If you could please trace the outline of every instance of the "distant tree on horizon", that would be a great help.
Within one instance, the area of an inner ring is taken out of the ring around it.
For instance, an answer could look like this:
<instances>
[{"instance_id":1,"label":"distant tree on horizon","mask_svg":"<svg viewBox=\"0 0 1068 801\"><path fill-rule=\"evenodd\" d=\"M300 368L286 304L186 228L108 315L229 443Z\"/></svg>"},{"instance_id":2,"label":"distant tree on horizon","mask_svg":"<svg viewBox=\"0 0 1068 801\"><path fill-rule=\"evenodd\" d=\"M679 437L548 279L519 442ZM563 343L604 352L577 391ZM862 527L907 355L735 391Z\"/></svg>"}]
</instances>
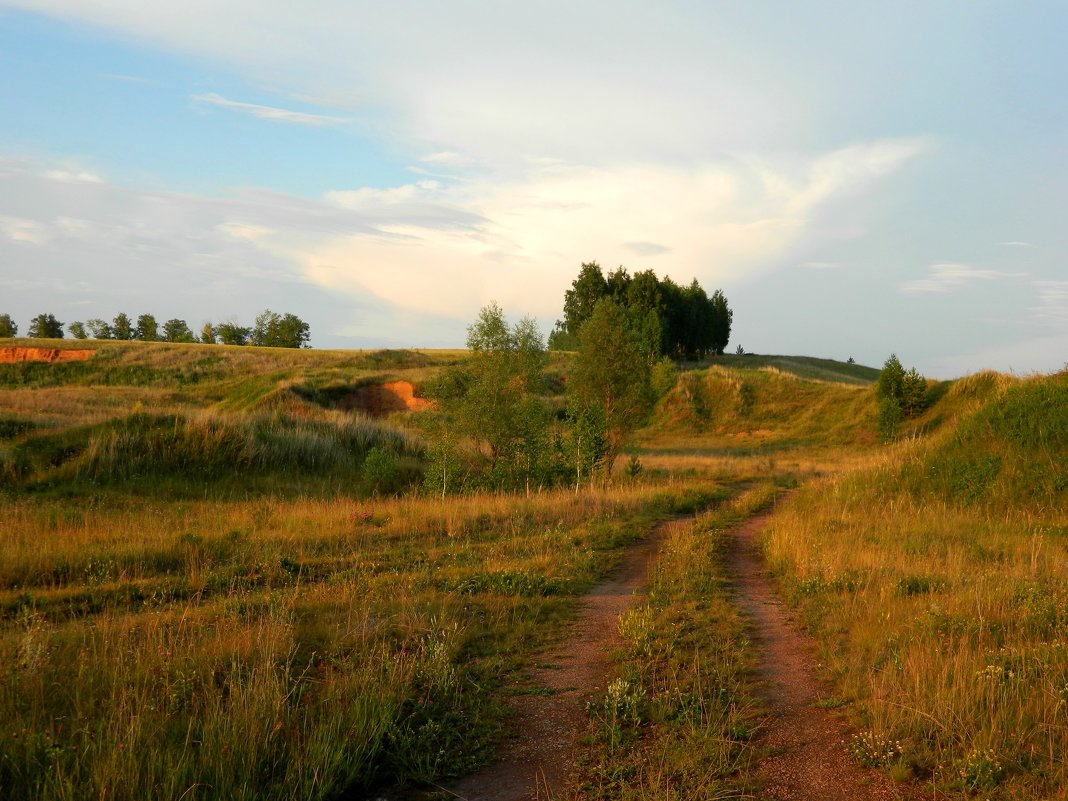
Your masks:
<instances>
[{"instance_id":1,"label":"distant tree on horizon","mask_svg":"<svg viewBox=\"0 0 1068 801\"><path fill-rule=\"evenodd\" d=\"M604 277L598 262L582 263L579 274L565 294L563 319L558 320L549 338L549 348L556 350L573 350L577 348L581 331L598 301L606 297L611 299L623 310L627 328L634 336L634 343L651 366L661 355L675 359L700 358L712 353L722 354L729 341L733 314L722 291L717 289L710 298L695 278L689 286L680 286L666 276L660 280L652 269L631 274L621 266Z\"/></svg>"},{"instance_id":2,"label":"distant tree on horizon","mask_svg":"<svg viewBox=\"0 0 1068 801\"><path fill-rule=\"evenodd\" d=\"M33 318L29 326L28 335L31 338L41 338L60 339L64 338L64 324L58 320L55 316L50 314L40 314Z\"/></svg>"},{"instance_id":3,"label":"distant tree on horizon","mask_svg":"<svg viewBox=\"0 0 1068 801\"><path fill-rule=\"evenodd\" d=\"M159 341L160 337L159 330L159 326L153 314L142 314L138 316L135 332L135 338L139 340L148 342Z\"/></svg>"},{"instance_id":4,"label":"distant tree on horizon","mask_svg":"<svg viewBox=\"0 0 1068 801\"><path fill-rule=\"evenodd\" d=\"M310 326L294 314L288 313L281 315L266 309L257 316L249 338L250 344L258 346L292 348L306 347L310 334Z\"/></svg>"},{"instance_id":5,"label":"distant tree on horizon","mask_svg":"<svg viewBox=\"0 0 1068 801\"><path fill-rule=\"evenodd\" d=\"M210 321L204 323L201 332L199 340L202 344L217 344L216 330Z\"/></svg>"},{"instance_id":6,"label":"distant tree on horizon","mask_svg":"<svg viewBox=\"0 0 1068 801\"><path fill-rule=\"evenodd\" d=\"M128 315L121 311L114 319L111 328L111 338L118 340L129 340L134 338L134 328Z\"/></svg>"},{"instance_id":7,"label":"distant tree on horizon","mask_svg":"<svg viewBox=\"0 0 1068 801\"><path fill-rule=\"evenodd\" d=\"M71 334L73 338L83 340L89 338L84 324L80 321L74 321L68 325L68 330Z\"/></svg>"},{"instance_id":8,"label":"distant tree on horizon","mask_svg":"<svg viewBox=\"0 0 1068 801\"><path fill-rule=\"evenodd\" d=\"M191 343L195 342L195 338L191 330L185 320L174 318L165 322L163 326L163 339L168 342L177 343Z\"/></svg>"},{"instance_id":9,"label":"distant tree on horizon","mask_svg":"<svg viewBox=\"0 0 1068 801\"><path fill-rule=\"evenodd\" d=\"M248 344L250 336L252 332L251 328L241 326L234 322L224 322L215 327L219 342L225 345L234 345L243 346Z\"/></svg>"},{"instance_id":10,"label":"distant tree on horizon","mask_svg":"<svg viewBox=\"0 0 1068 801\"><path fill-rule=\"evenodd\" d=\"M9 314L5 313L0 315L0 338L13 338L17 336L18 332L18 326L12 319Z\"/></svg>"},{"instance_id":11,"label":"distant tree on horizon","mask_svg":"<svg viewBox=\"0 0 1068 801\"><path fill-rule=\"evenodd\" d=\"M102 340L110 340L115 338L114 334L114 330L108 322L98 318L92 318L87 321L86 325L93 339Z\"/></svg>"}]
</instances>

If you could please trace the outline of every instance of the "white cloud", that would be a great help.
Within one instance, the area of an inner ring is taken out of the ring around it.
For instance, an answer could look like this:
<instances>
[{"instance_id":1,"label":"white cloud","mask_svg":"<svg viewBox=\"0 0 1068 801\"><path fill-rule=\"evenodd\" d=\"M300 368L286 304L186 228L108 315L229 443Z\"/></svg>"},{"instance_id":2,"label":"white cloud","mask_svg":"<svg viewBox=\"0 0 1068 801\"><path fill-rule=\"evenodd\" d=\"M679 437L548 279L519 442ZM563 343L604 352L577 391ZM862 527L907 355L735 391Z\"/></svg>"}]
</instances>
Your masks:
<instances>
[{"instance_id":1,"label":"white cloud","mask_svg":"<svg viewBox=\"0 0 1068 801\"><path fill-rule=\"evenodd\" d=\"M906 293L946 293L976 282L1021 277L1026 273L1000 271L985 269L977 269L966 264L952 263L938 263L930 266L928 277L909 281L900 286L900 291Z\"/></svg>"},{"instance_id":2,"label":"white cloud","mask_svg":"<svg viewBox=\"0 0 1068 801\"><path fill-rule=\"evenodd\" d=\"M1033 248L1035 246L1031 243L1026 241L1007 241L998 243L1000 246L1009 247L1029 248Z\"/></svg>"},{"instance_id":3,"label":"white cloud","mask_svg":"<svg viewBox=\"0 0 1068 801\"><path fill-rule=\"evenodd\" d=\"M44 176L54 181L72 183L101 183L102 179L99 175L83 169L65 169L53 169L45 172Z\"/></svg>"},{"instance_id":4,"label":"white cloud","mask_svg":"<svg viewBox=\"0 0 1068 801\"><path fill-rule=\"evenodd\" d=\"M206 93L192 96L193 101L226 109L248 114L261 119L310 126L329 126L347 123L347 119L333 116L314 114L276 107L232 100L221 96L215 93Z\"/></svg>"},{"instance_id":5,"label":"white cloud","mask_svg":"<svg viewBox=\"0 0 1068 801\"><path fill-rule=\"evenodd\" d=\"M1028 309L1034 320L1048 324L1063 326L1068 330L1068 280L1044 280L1032 282L1037 291L1037 305Z\"/></svg>"},{"instance_id":6,"label":"white cloud","mask_svg":"<svg viewBox=\"0 0 1068 801\"><path fill-rule=\"evenodd\" d=\"M837 262L815 261L809 261L802 264L801 266L807 269L820 270L826 270L835 269L839 266Z\"/></svg>"},{"instance_id":7,"label":"white cloud","mask_svg":"<svg viewBox=\"0 0 1068 801\"><path fill-rule=\"evenodd\" d=\"M12 241L17 243L37 245L43 244L48 239L45 227L34 220L9 216L0 216L0 234Z\"/></svg>"}]
</instances>

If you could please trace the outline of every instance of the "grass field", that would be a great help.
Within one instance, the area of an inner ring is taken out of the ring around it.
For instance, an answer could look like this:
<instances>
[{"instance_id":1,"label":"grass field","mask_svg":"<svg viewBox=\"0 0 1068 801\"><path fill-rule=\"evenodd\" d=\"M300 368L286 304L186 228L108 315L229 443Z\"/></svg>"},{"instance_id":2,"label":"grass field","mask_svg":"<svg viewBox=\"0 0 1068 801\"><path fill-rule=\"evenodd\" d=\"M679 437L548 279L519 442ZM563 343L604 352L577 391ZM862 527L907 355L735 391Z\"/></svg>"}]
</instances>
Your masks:
<instances>
[{"instance_id":1,"label":"grass field","mask_svg":"<svg viewBox=\"0 0 1068 801\"><path fill-rule=\"evenodd\" d=\"M750 742L761 713L748 687L751 643L724 584L721 555L729 525L764 507L783 485L801 489L772 516L764 548L781 586L822 644L828 677L865 743L901 743L882 766L898 777L921 777L952 797L1063 798L1068 782L1068 379L1065 374L1023 380L987 373L931 387L931 406L889 447L878 442L871 368L796 357L735 356L684 370L631 450L644 469L594 489L433 497L416 492L423 445L410 412L375 421L331 408L331 399L364 382L405 379L419 386L461 352L328 352L145 343L65 343L99 350L86 362L0 364L0 798L333 798L386 785L462 775L489 759L508 723L505 684L545 643L559 637L582 592L606 573L627 545L670 516L702 513L665 544L648 599L620 620L628 645L603 704L591 706L590 745L575 797L669 799L682 785L708 787L707 799L743 791L759 753ZM399 466L398 495L380 493L363 468L372 450L388 451ZM568 360L558 357L550 371L565 379Z\"/></svg>"}]
</instances>

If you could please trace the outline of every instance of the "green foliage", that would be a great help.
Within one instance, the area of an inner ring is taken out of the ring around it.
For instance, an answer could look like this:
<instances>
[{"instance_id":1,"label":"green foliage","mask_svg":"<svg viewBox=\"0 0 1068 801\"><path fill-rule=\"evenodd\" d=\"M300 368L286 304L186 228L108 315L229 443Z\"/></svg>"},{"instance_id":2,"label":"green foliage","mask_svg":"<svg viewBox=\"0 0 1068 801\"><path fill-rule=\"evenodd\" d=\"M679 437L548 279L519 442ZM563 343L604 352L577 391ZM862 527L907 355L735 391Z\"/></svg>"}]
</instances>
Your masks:
<instances>
[{"instance_id":1,"label":"green foliage","mask_svg":"<svg viewBox=\"0 0 1068 801\"><path fill-rule=\"evenodd\" d=\"M310 326L294 314L288 313L280 315L268 309L262 312L257 316L249 338L250 344L259 346L272 347L298 348L307 347L310 334Z\"/></svg>"},{"instance_id":2,"label":"green foliage","mask_svg":"<svg viewBox=\"0 0 1068 801\"><path fill-rule=\"evenodd\" d=\"M234 322L226 322L218 325L216 331L220 343L227 345L235 345L242 346L247 345L252 334L252 328L241 326Z\"/></svg>"},{"instance_id":3,"label":"green foliage","mask_svg":"<svg viewBox=\"0 0 1068 801\"><path fill-rule=\"evenodd\" d=\"M86 324L93 339L102 340L115 339L113 327L105 321L99 318L93 318L88 320Z\"/></svg>"},{"instance_id":4,"label":"green foliage","mask_svg":"<svg viewBox=\"0 0 1068 801\"><path fill-rule=\"evenodd\" d=\"M896 354L891 354L884 364L876 385L876 394L879 404L877 427L880 435L885 443L895 439L904 420L913 418L923 411L929 398L927 382L913 367L906 372Z\"/></svg>"},{"instance_id":5,"label":"green foliage","mask_svg":"<svg viewBox=\"0 0 1068 801\"><path fill-rule=\"evenodd\" d=\"M733 316L733 312L728 306L726 298L721 290L716 290L711 299L711 351L716 354L722 354L729 342Z\"/></svg>"},{"instance_id":6,"label":"green foliage","mask_svg":"<svg viewBox=\"0 0 1068 801\"><path fill-rule=\"evenodd\" d=\"M201 330L199 342L203 344L217 344L217 333L215 328L210 321L209 322L205 322Z\"/></svg>"},{"instance_id":7,"label":"green foliage","mask_svg":"<svg viewBox=\"0 0 1068 801\"><path fill-rule=\"evenodd\" d=\"M138 317L134 337L135 338L142 341L151 342L160 340L159 329L158 323L153 315L149 314L142 314ZM125 338L118 335L118 323L116 320L116 338Z\"/></svg>"},{"instance_id":8,"label":"green foliage","mask_svg":"<svg viewBox=\"0 0 1068 801\"><path fill-rule=\"evenodd\" d=\"M83 340L88 338L87 332L83 323L79 321L75 321L68 325L68 329L73 338Z\"/></svg>"},{"instance_id":9,"label":"green foliage","mask_svg":"<svg viewBox=\"0 0 1068 801\"><path fill-rule=\"evenodd\" d=\"M389 450L374 445L368 452L361 469L362 477L374 494L391 494L399 488L398 483L400 476L395 457Z\"/></svg>"},{"instance_id":10,"label":"green foliage","mask_svg":"<svg viewBox=\"0 0 1068 801\"><path fill-rule=\"evenodd\" d=\"M478 318L468 329L467 344L473 355L468 361L444 372L429 389L459 435L470 439L482 464L476 471L496 488L534 487L542 483L550 445L548 412L540 396L546 356L541 336L534 321L526 317L510 328L502 311L495 302L481 309Z\"/></svg>"},{"instance_id":11,"label":"green foliage","mask_svg":"<svg viewBox=\"0 0 1068 801\"><path fill-rule=\"evenodd\" d=\"M900 405L892 399L884 397L878 401L876 426L879 437L882 442L890 442L896 439L900 428L905 419L904 413Z\"/></svg>"},{"instance_id":12,"label":"green foliage","mask_svg":"<svg viewBox=\"0 0 1068 801\"><path fill-rule=\"evenodd\" d=\"M579 275L565 294L564 318L558 321L549 341L550 348L557 350L573 350L578 347L581 329L591 317L597 302L603 298L610 298L625 312L626 326L639 353L652 365L662 354L677 358L697 358L713 353L722 353L729 339L732 316L724 295L718 289L710 299L695 279L688 287L681 287L666 277L661 281L651 269L632 275L622 266L605 277L596 261L582 264Z\"/></svg>"},{"instance_id":13,"label":"green foliage","mask_svg":"<svg viewBox=\"0 0 1068 801\"><path fill-rule=\"evenodd\" d=\"M134 339L138 332L135 329L128 315L121 311L114 319L111 328L113 334L113 338L119 340L129 340ZM152 319L153 324L155 319Z\"/></svg>"},{"instance_id":14,"label":"green foliage","mask_svg":"<svg viewBox=\"0 0 1068 801\"><path fill-rule=\"evenodd\" d=\"M25 482L60 482L119 483L153 477L174 476L195 483L242 471L250 485L258 474L356 474L368 453L377 446L383 452L416 452L416 446L397 431L363 420L344 418L331 422L296 421L279 415L231 417L223 416L186 417L137 413L115 421L32 435L12 447L5 470L10 480ZM394 487L400 477L394 466ZM378 479L384 470L380 463Z\"/></svg>"},{"instance_id":15,"label":"green foliage","mask_svg":"<svg viewBox=\"0 0 1068 801\"><path fill-rule=\"evenodd\" d=\"M17 336L18 332L18 326L7 313L0 314L0 338L13 338Z\"/></svg>"},{"instance_id":16,"label":"green foliage","mask_svg":"<svg viewBox=\"0 0 1068 801\"><path fill-rule=\"evenodd\" d=\"M678 381L679 373L674 361L665 355L653 365L650 375L650 384L654 399L659 400L663 398L674 389Z\"/></svg>"},{"instance_id":17,"label":"green foliage","mask_svg":"<svg viewBox=\"0 0 1068 801\"><path fill-rule=\"evenodd\" d=\"M64 337L63 323L57 320L55 316L49 313L42 313L33 318L30 323L27 335L31 338L41 338L60 339Z\"/></svg>"},{"instance_id":18,"label":"green foliage","mask_svg":"<svg viewBox=\"0 0 1068 801\"><path fill-rule=\"evenodd\" d=\"M167 321L163 327L163 337L164 341L176 343L191 343L195 341L194 336L187 323L183 320L175 318Z\"/></svg>"},{"instance_id":19,"label":"green foliage","mask_svg":"<svg viewBox=\"0 0 1068 801\"><path fill-rule=\"evenodd\" d=\"M597 304L591 317L583 327L580 336L580 348L574 364L573 373L568 389L569 405L573 410L573 417L601 421L603 428L604 458L606 476L610 474L615 458L631 433L646 420L652 405L649 367L626 324L625 312L612 300L606 297Z\"/></svg>"},{"instance_id":20,"label":"green foliage","mask_svg":"<svg viewBox=\"0 0 1068 801\"><path fill-rule=\"evenodd\" d=\"M1002 395L989 399L976 412L959 423L952 435L937 447L909 479L916 492L932 492L963 503L991 502L997 500L1007 503L1024 500L1055 505L1063 503L1068 494L1068 376L1063 374L1025 381L1007 388Z\"/></svg>"}]
</instances>

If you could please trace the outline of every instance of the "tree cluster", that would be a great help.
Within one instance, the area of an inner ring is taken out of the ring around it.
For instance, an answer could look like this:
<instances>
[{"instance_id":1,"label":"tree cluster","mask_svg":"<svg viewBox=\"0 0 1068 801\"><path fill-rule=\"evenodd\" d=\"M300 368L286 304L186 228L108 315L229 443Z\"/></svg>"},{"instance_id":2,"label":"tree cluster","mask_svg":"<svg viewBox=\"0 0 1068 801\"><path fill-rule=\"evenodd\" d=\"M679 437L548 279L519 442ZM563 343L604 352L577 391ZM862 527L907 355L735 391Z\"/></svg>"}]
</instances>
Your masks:
<instances>
[{"instance_id":1,"label":"tree cluster","mask_svg":"<svg viewBox=\"0 0 1068 801\"><path fill-rule=\"evenodd\" d=\"M722 354L729 343L733 314L722 291L716 289L710 297L695 279L687 286L678 285L668 277L660 280L652 269L631 274L622 266L605 276L597 261L581 264L580 273L565 294L563 314L549 338L549 348L556 350L573 350L578 347L582 328L592 316L595 307L602 298L610 298L623 312L625 326L632 336L642 356L650 365L662 356L696 359L712 354Z\"/></svg>"},{"instance_id":2,"label":"tree cluster","mask_svg":"<svg viewBox=\"0 0 1068 801\"><path fill-rule=\"evenodd\" d=\"M644 422L652 405L651 370L641 353L636 335L628 328L625 310L607 296L596 302L580 334L574 368L567 386L567 414L552 415L545 399L547 352L535 322L527 317L510 327L497 303L484 307L468 330L467 344L472 356L464 364L443 372L428 391L438 402L442 414L429 433L427 486L442 494L463 489L523 490L573 482L576 486L599 475L607 477L629 434Z\"/></svg>"},{"instance_id":3,"label":"tree cluster","mask_svg":"<svg viewBox=\"0 0 1068 801\"><path fill-rule=\"evenodd\" d=\"M234 322L227 322L216 325L206 322L198 335L193 332L185 320L174 318L160 324L152 314L140 314L136 320L121 312L111 321L95 318L70 323L66 328L74 339L161 341L165 342L240 345L294 348L309 347L310 325L292 313L279 314L267 309L257 316L252 326L243 326ZM31 321L28 330L29 338L64 338L64 324L51 314L39 314ZM18 327L8 314L0 314L0 338L17 336Z\"/></svg>"},{"instance_id":4,"label":"tree cluster","mask_svg":"<svg viewBox=\"0 0 1068 801\"><path fill-rule=\"evenodd\" d=\"M906 371L896 355L892 353L883 365L876 386L876 395L878 399L877 425L880 434L884 441L891 441L896 435L899 427L904 420L915 417L925 408L928 385L926 379L913 367Z\"/></svg>"}]
</instances>

